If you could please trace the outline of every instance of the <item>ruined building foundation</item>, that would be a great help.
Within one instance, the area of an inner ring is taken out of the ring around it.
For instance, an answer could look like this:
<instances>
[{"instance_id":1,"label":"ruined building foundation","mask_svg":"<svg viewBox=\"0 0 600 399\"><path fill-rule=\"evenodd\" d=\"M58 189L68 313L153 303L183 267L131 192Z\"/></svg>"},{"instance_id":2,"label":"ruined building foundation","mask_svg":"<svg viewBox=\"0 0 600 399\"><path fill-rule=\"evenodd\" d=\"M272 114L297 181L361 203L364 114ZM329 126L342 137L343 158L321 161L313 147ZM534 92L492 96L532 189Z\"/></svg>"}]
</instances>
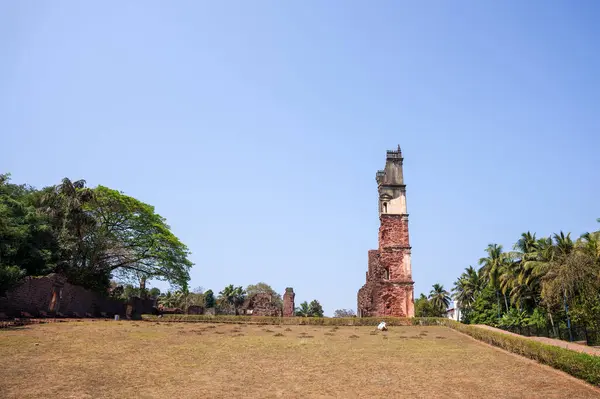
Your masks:
<instances>
[{"instance_id":1,"label":"ruined building foundation","mask_svg":"<svg viewBox=\"0 0 600 399\"><path fill-rule=\"evenodd\" d=\"M406 204L406 186L403 179L403 158L399 145L396 151L387 151L385 169L377 172L376 179L378 185L380 226L379 231L379 249L368 251L368 270L366 274L366 283L358 292L357 313L359 317L378 317L382 316L403 317L414 317L414 292L411 265L411 249L409 241L408 222L408 216Z\"/></svg>"}]
</instances>

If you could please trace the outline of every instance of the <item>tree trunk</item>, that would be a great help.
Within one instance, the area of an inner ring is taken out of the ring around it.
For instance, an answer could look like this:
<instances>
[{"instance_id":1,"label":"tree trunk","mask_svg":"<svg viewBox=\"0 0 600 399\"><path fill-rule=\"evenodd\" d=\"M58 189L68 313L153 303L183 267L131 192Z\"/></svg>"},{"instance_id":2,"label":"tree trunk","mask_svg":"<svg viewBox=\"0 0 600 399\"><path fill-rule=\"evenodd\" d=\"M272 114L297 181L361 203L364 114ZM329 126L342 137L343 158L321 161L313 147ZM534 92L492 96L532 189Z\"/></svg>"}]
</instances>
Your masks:
<instances>
[{"instance_id":1,"label":"tree trunk","mask_svg":"<svg viewBox=\"0 0 600 399\"><path fill-rule=\"evenodd\" d=\"M144 276L143 275L140 279L140 296L142 299L146 299L146 277Z\"/></svg>"},{"instance_id":2,"label":"tree trunk","mask_svg":"<svg viewBox=\"0 0 600 399\"><path fill-rule=\"evenodd\" d=\"M555 327L553 320L552 313L551 315L550 309L548 309L548 313L550 320L554 336L558 336L557 335Z\"/></svg>"},{"instance_id":3,"label":"tree trunk","mask_svg":"<svg viewBox=\"0 0 600 399\"><path fill-rule=\"evenodd\" d=\"M507 299L506 294L503 294L506 308L507 313L509 311L509 307Z\"/></svg>"},{"instance_id":4,"label":"tree trunk","mask_svg":"<svg viewBox=\"0 0 600 399\"><path fill-rule=\"evenodd\" d=\"M564 290L564 304L567 321L567 326L569 334L569 339L572 343L573 339L573 336L571 328L571 324L570 319L568 306L567 299L566 290Z\"/></svg>"},{"instance_id":5,"label":"tree trunk","mask_svg":"<svg viewBox=\"0 0 600 399\"><path fill-rule=\"evenodd\" d=\"M498 319L500 319L500 311L501 307L500 303L499 292L500 291L496 290L497 301L497 305Z\"/></svg>"}]
</instances>

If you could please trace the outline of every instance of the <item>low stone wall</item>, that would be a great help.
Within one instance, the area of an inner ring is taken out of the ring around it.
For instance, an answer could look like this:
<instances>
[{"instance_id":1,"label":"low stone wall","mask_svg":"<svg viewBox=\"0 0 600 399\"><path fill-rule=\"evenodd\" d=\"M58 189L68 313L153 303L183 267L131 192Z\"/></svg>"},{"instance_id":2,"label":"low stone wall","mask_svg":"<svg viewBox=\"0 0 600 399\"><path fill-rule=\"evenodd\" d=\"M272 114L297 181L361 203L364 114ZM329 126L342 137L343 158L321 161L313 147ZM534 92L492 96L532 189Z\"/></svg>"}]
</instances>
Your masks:
<instances>
[{"instance_id":1,"label":"low stone wall","mask_svg":"<svg viewBox=\"0 0 600 399\"><path fill-rule=\"evenodd\" d=\"M142 314L151 313L154 304L154 300L143 300L139 298L132 298L128 303L107 297L79 286L68 283L64 277L56 274L40 277L26 277L23 282L6 293L6 297L0 297L0 312L7 316L20 317L22 312L26 312L33 316L41 316L45 313L52 315L59 313L66 316L72 316L76 314L83 317L87 314L97 317L104 313L110 316L117 314L123 317L136 317Z\"/></svg>"}]
</instances>

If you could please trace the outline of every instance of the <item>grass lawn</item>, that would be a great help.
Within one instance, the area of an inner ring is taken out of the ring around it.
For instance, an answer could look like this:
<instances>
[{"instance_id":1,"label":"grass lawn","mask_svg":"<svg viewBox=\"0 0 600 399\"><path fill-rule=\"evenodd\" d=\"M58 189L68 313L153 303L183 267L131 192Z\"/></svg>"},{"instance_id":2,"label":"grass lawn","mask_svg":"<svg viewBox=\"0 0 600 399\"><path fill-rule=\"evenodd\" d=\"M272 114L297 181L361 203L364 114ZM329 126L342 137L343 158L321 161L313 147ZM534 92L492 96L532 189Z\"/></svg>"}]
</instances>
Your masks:
<instances>
[{"instance_id":1,"label":"grass lawn","mask_svg":"<svg viewBox=\"0 0 600 399\"><path fill-rule=\"evenodd\" d=\"M372 327L264 326L225 324L87 321L36 325L0 331L0 398L139 398L341 397L345 398L362 397L460 398L471 397L519 398L599 398L599 390L564 374L520 357L495 349L445 327L393 327L386 333L376 333Z\"/></svg>"}]
</instances>

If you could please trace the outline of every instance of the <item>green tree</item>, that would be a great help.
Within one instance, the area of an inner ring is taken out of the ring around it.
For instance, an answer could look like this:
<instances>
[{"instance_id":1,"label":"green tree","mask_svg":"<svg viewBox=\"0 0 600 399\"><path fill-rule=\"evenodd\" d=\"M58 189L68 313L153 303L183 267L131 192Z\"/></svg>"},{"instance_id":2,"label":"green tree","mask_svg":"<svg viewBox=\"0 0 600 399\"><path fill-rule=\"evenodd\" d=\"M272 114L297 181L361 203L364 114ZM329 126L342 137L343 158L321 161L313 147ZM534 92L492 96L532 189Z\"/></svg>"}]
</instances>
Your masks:
<instances>
[{"instance_id":1,"label":"green tree","mask_svg":"<svg viewBox=\"0 0 600 399\"><path fill-rule=\"evenodd\" d=\"M429 299L434 309L439 310L440 313L445 313L449 305L451 300L450 293L444 289L443 285L435 283L430 292Z\"/></svg>"},{"instance_id":2,"label":"green tree","mask_svg":"<svg viewBox=\"0 0 600 399\"><path fill-rule=\"evenodd\" d=\"M246 292L241 286L235 287L231 284L223 289L219 294L219 299L222 305L227 305L233 308L235 314L237 315L238 309L243 303L246 297Z\"/></svg>"},{"instance_id":3,"label":"green tree","mask_svg":"<svg viewBox=\"0 0 600 399\"><path fill-rule=\"evenodd\" d=\"M434 307L432 304L424 294L421 294L419 298L415 302L414 307L415 305L415 317L441 317L442 315L440 309Z\"/></svg>"},{"instance_id":4,"label":"green tree","mask_svg":"<svg viewBox=\"0 0 600 399\"><path fill-rule=\"evenodd\" d=\"M55 267L57 242L48 225L48 218L36 211L35 202L36 190L26 185L18 185L10 183L10 176L6 174L0 174L0 294L12 287L23 277L27 275L43 275L52 271Z\"/></svg>"},{"instance_id":5,"label":"green tree","mask_svg":"<svg viewBox=\"0 0 600 399\"><path fill-rule=\"evenodd\" d=\"M471 266L465 269L465 270L454 284L454 286L452 290L454 294L454 298L463 310L470 309L474 302L476 297L482 289L482 283L478 271Z\"/></svg>"},{"instance_id":6,"label":"green tree","mask_svg":"<svg viewBox=\"0 0 600 399\"><path fill-rule=\"evenodd\" d=\"M149 278L169 281L172 285L186 289L189 278L189 271L193 264L188 258L189 250L171 231L164 218L156 214L153 207L138 200L106 187L98 186L94 191L93 201L88 204L86 209L98 224L92 235L88 237L90 262L96 269L108 274L116 272L136 276L143 276L144 280Z\"/></svg>"},{"instance_id":7,"label":"green tree","mask_svg":"<svg viewBox=\"0 0 600 399\"><path fill-rule=\"evenodd\" d=\"M11 266L3 264L0 264L0 298L8 290L18 283L25 274L23 270L17 266Z\"/></svg>"},{"instance_id":8,"label":"green tree","mask_svg":"<svg viewBox=\"0 0 600 399\"><path fill-rule=\"evenodd\" d=\"M154 212L154 208L122 193L100 186L94 189L86 187L84 180L72 181L66 178L58 185L38 190L28 186L11 184L9 175L0 175L0 292L10 288L24 276L34 276L57 272L66 276L69 282L106 293L111 285L111 278L116 277L125 283L139 285L139 295L147 295L146 281L153 279L169 281L173 286L186 290L191 263L188 259L189 251L171 232L165 220Z\"/></svg>"},{"instance_id":9,"label":"green tree","mask_svg":"<svg viewBox=\"0 0 600 399\"><path fill-rule=\"evenodd\" d=\"M159 305L168 308L177 308L185 310L186 306L185 299L186 293L181 290L175 291L168 291L164 293L159 296L158 301Z\"/></svg>"},{"instance_id":10,"label":"green tree","mask_svg":"<svg viewBox=\"0 0 600 399\"><path fill-rule=\"evenodd\" d=\"M296 316L303 317L311 317L312 313L309 305L307 301L305 301L300 304L300 306L295 309L295 312Z\"/></svg>"},{"instance_id":11,"label":"green tree","mask_svg":"<svg viewBox=\"0 0 600 399\"><path fill-rule=\"evenodd\" d=\"M482 266L480 272L486 284L490 284L495 289L497 298L497 304L498 318L500 318L501 309L499 295L500 293L499 278L506 264L506 258L504 254L502 245L494 244L489 244L486 250L488 256L486 257L480 258L479 263ZM507 311L508 311L508 304L506 296L504 297Z\"/></svg>"},{"instance_id":12,"label":"green tree","mask_svg":"<svg viewBox=\"0 0 600 399\"><path fill-rule=\"evenodd\" d=\"M204 293L205 308L214 308L215 306L215 299L213 291L210 289Z\"/></svg>"},{"instance_id":13,"label":"green tree","mask_svg":"<svg viewBox=\"0 0 600 399\"><path fill-rule=\"evenodd\" d=\"M477 295L470 312L468 322L472 324L478 324L497 325L499 320L497 317L497 291L490 285L488 285Z\"/></svg>"},{"instance_id":14,"label":"green tree","mask_svg":"<svg viewBox=\"0 0 600 399\"><path fill-rule=\"evenodd\" d=\"M318 300L313 300L309 305L309 312L311 317L323 317L324 313L323 309L321 305Z\"/></svg>"},{"instance_id":15,"label":"green tree","mask_svg":"<svg viewBox=\"0 0 600 399\"><path fill-rule=\"evenodd\" d=\"M98 288L98 284L103 287L107 287L109 283L109 278L108 274L100 272L90 264L90 260L88 256L88 238L96 226L96 220L84 208L93 200L94 194L92 189L86 187L85 180L72 181L64 177L61 183L45 190L41 198L41 204L42 208L50 218L54 233L58 240L59 258L56 270L68 277L71 282L91 288Z\"/></svg>"},{"instance_id":16,"label":"green tree","mask_svg":"<svg viewBox=\"0 0 600 399\"><path fill-rule=\"evenodd\" d=\"M355 317L356 315L353 309L338 309L334 311L334 317L338 318L349 317Z\"/></svg>"}]
</instances>

